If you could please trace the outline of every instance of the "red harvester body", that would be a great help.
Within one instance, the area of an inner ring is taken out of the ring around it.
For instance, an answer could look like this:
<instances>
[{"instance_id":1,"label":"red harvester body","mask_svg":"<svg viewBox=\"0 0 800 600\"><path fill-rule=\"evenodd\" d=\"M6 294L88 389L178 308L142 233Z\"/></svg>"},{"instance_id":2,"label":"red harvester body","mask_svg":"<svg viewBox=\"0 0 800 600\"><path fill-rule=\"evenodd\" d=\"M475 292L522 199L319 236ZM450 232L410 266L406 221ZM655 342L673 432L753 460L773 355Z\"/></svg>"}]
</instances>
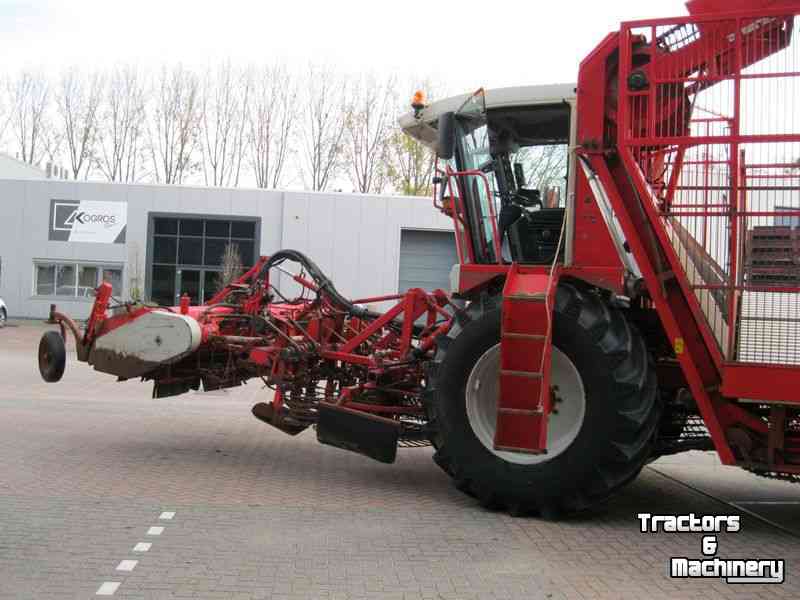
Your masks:
<instances>
[{"instance_id":1,"label":"red harvester body","mask_svg":"<svg viewBox=\"0 0 800 600\"><path fill-rule=\"evenodd\" d=\"M308 257L289 249L263 259L204 306L155 307L129 303L109 309L110 286L102 284L85 331L54 309L51 320L74 333L80 359L118 377L154 380L154 397L237 386L256 377L276 390L272 401L253 407L257 418L293 435L315 425L320 441L392 463L398 445L434 444L437 462L465 490L485 503L548 513L580 510L606 499L656 456L687 450L716 450L723 463L786 479L800 479L800 276L796 222L800 225L800 120L793 117L800 90L800 42L794 32L800 1L693 0L687 4L691 16L624 23L581 62L577 87L569 97L530 88L478 93L425 106L420 97L400 125L439 153L434 204L453 219L460 264L454 268L452 294L414 289L403 294L349 301ZM558 144L566 146L564 194L527 188L523 152L534 149L542 162ZM58 380L63 372L63 350L51 335L40 346L40 367L47 380ZM289 300L269 278L280 269L306 292ZM362 305L394 301L394 307L378 315ZM300 271L285 271L286 261L300 265Z\"/></svg>"}]
</instances>

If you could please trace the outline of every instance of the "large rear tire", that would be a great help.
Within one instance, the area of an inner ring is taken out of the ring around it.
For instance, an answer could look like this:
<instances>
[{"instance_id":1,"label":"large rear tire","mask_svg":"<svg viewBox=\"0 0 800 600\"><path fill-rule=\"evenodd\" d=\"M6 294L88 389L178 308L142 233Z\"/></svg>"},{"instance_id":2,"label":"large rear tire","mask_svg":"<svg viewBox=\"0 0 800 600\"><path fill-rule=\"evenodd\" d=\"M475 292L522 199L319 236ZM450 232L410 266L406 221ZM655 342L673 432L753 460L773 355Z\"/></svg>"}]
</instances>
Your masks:
<instances>
[{"instance_id":1,"label":"large rear tire","mask_svg":"<svg viewBox=\"0 0 800 600\"><path fill-rule=\"evenodd\" d=\"M429 370L425 398L433 433L431 440L436 449L435 462L454 478L457 487L492 508L506 508L517 514L533 512L551 516L583 510L598 504L636 477L649 457L660 414L656 378L643 339L619 310L609 306L599 295L562 282L558 287L554 309L553 338L554 347L551 376L556 411L550 416L547 455L532 455L496 451L493 447L495 406L497 401L501 313L499 299L485 296L473 303L447 336L440 339L435 360Z\"/></svg>"}]
</instances>

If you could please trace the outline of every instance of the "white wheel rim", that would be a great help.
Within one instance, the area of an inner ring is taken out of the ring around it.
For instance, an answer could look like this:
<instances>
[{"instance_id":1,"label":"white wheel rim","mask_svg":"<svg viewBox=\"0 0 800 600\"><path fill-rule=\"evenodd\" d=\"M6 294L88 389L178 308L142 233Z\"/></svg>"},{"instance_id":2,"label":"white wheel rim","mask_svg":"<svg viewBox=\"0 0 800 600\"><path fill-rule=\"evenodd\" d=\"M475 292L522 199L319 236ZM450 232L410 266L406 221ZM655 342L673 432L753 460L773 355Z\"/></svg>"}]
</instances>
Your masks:
<instances>
[{"instance_id":1,"label":"white wheel rim","mask_svg":"<svg viewBox=\"0 0 800 600\"><path fill-rule=\"evenodd\" d=\"M552 347L551 386L554 391L554 412L550 414L548 421L547 454L540 455L501 451L494 449L494 440L496 429L496 410L499 390L500 349L500 344L489 349L478 361L469 376L466 391L466 412L471 427L477 438L490 452L508 462L525 465L537 464L553 459L565 451L574 441L579 433L585 417L586 401L584 387L577 369L571 360L556 347Z\"/></svg>"}]
</instances>

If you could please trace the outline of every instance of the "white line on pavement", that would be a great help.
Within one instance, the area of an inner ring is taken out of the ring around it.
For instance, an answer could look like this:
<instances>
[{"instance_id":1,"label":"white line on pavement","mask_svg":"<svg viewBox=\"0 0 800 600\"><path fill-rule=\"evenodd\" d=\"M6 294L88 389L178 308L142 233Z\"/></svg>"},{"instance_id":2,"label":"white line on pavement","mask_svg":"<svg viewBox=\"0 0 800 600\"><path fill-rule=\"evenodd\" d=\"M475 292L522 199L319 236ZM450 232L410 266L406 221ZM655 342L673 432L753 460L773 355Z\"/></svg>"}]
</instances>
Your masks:
<instances>
[{"instance_id":1,"label":"white line on pavement","mask_svg":"<svg viewBox=\"0 0 800 600\"><path fill-rule=\"evenodd\" d=\"M121 571L130 572L135 568L138 563L138 560L122 560L116 568L117 571Z\"/></svg>"},{"instance_id":2,"label":"white line on pavement","mask_svg":"<svg viewBox=\"0 0 800 600\"><path fill-rule=\"evenodd\" d=\"M120 585L120 582L103 582L99 588L96 593L96 595L101 596L112 596L116 592Z\"/></svg>"},{"instance_id":3,"label":"white line on pavement","mask_svg":"<svg viewBox=\"0 0 800 600\"><path fill-rule=\"evenodd\" d=\"M151 548L152 544L153 543L145 542L139 542L134 546L133 551L136 552L146 552Z\"/></svg>"},{"instance_id":4,"label":"white line on pavement","mask_svg":"<svg viewBox=\"0 0 800 600\"><path fill-rule=\"evenodd\" d=\"M173 511L164 511L166 512L162 512L159 518L161 520L172 520L174 517L176 513Z\"/></svg>"},{"instance_id":5,"label":"white line on pavement","mask_svg":"<svg viewBox=\"0 0 800 600\"><path fill-rule=\"evenodd\" d=\"M165 528L160 526L153 526L148 529L147 534L147 535L154 536L159 536L163 532Z\"/></svg>"},{"instance_id":6,"label":"white line on pavement","mask_svg":"<svg viewBox=\"0 0 800 600\"><path fill-rule=\"evenodd\" d=\"M750 505L796 505L800 504L800 501L733 501L737 504Z\"/></svg>"}]
</instances>

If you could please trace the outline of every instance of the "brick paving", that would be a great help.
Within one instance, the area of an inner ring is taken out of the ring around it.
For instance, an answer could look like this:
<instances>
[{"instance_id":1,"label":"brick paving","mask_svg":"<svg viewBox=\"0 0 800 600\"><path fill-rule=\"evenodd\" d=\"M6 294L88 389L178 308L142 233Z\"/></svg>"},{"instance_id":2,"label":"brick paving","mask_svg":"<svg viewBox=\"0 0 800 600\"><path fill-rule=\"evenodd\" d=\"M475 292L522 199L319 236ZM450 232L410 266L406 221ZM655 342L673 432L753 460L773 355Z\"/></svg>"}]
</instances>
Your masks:
<instances>
[{"instance_id":1,"label":"brick paving","mask_svg":"<svg viewBox=\"0 0 800 600\"><path fill-rule=\"evenodd\" d=\"M49 386L38 379L34 353L41 327L27 325L0 332L0 598L92 598L103 581L122 582L113 599L421 599L429 600L647 598L795 598L800 596L800 540L744 515L742 533L719 535L721 557L786 558L788 579L783 586L730 586L722 582L674 581L665 576L669 556L700 557L700 534L645 535L638 533L637 513L727 513L733 510L648 468L606 508L581 518L552 522L486 511L456 491L430 459L430 449L400 450L397 465L386 465L317 444L311 431L292 439L252 419L248 408L266 394L254 383L232 393L196 394L152 401L149 386L133 382L118 384L70 360L63 383ZM674 478L690 472L696 481L698 463L710 469L708 457L661 460L654 466ZM724 485L753 499L760 483L744 473L725 470ZM130 574L114 571L124 558L140 561ZM149 552L136 555L131 548L141 540L154 544ZM146 536L149 526L165 526L161 536ZM163 510L177 511L172 521L157 520ZM797 491L781 487L782 497L800 499Z\"/></svg>"}]
</instances>

